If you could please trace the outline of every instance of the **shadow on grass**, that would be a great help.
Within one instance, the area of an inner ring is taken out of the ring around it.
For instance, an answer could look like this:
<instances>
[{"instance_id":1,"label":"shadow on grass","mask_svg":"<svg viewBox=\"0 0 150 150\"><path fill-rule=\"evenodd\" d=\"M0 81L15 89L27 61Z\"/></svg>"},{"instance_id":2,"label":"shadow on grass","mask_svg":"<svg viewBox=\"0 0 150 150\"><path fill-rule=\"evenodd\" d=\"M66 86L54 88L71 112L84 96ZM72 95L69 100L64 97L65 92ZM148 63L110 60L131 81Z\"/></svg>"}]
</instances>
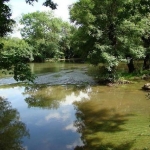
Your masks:
<instances>
[{"instance_id":1,"label":"shadow on grass","mask_svg":"<svg viewBox=\"0 0 150 150\"><path fill-rule=\"evenodd\" d=\"M134 144L134 141L130 142L127 142L122 144L118 146L116 146L112 145L114 144L108 143L104 145L105 144L101 144L98 146L93 147L88 144L88 145L83 146L79 146L75 147L75 149L73 150L130 150L131 149L133 144Z\"/></svg>"},{"instance_id":2,"label":"shadow on grass","mask_svg":"<svg viewBox=\"0 0 150 150\"><path fill-rule=\"evenodd\" d=\"M81 138L84 144L84 146L78 146L74 149L77 150L82 150L80 149L90 150L130 150L134 143L134 141L126 141L120 144L119 143L115 143L115 144L111 142L111 137L109 142L104 143L104 139L103 137L106 132L107 136L109 134L110 136L115 133L119 132L126 131L123 127L124 124L129 120L126 118L132 115L128 114L121 114L117 113L114 109L96 109L90 108L90 105L82 104L81 103L83 102L75 103L76 113L77 120L73 123L76 127L78 132L81 133ZM124 137L119 137L122 138Z\"/></svg>"}]
</instances>

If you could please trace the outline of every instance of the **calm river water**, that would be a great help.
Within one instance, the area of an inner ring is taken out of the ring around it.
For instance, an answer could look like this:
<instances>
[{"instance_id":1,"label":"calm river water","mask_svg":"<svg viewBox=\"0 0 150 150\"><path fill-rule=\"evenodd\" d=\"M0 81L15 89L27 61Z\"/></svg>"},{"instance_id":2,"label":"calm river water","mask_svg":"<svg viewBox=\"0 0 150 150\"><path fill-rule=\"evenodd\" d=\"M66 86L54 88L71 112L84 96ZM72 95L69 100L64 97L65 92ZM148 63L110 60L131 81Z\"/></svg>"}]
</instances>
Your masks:
<instances>
[{"instance_id":1,"label":"calm river water","mask_svg":"<svg viewBox=\"0 0 150 150\"><path fill-rule=\"evenodd\" d=\"M12 77L0 79L0 103L0 150L16 150L20 149L31 150L109 150L150 150L150 99L147 98L147 93L141 90L141 88L145 82L143 81L132 84L124 85L117 85L113 87L103 86L96 84L92 77L87 75L88 65L84 64L58 63L45 63L41 64L31 64L31 68L34 73L38 74L38 78L35 80L36 84L32 86L28 86L24 84L16 84Z\"/></svg>"}]
</instances>

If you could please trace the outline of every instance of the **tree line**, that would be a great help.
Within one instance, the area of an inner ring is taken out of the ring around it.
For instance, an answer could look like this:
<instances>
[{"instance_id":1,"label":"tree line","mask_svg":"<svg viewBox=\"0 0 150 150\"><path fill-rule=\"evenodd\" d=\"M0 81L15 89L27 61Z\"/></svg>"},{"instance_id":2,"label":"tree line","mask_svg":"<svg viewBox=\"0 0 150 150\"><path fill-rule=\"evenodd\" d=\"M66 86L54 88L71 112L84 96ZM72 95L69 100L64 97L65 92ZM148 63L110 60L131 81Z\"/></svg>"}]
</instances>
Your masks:
<instances>
[{"instance_id":1,"label":"tree line","mask_svg":"<svg viewBox=\"0 0 150 150\"><path fill-rule=\"evenodd\" d=\"M24 80L31 75L29 70L27 74L25 74L27 67L26 66L22 67L22 64L27 61L34 61L43 62L47 58L62 59L79 57L95 65L101 64L105 71L113 81L118 66L124 61L127 65L129 74L135 72L136 68L133 62L139 60L143 61L143 69L149 69L150 65L149 63L150 55L150 12L149 14L150 2L147 0L132 0L128 1L120 0L80 0L72 5L70 7L70 18L73 25L64 21L60 18L55 17L52 12L36 12L25 14L21 17L20 22L24 27L20 31L23 39L10 38L4 35L11 31L14 21L10 17L11 15L9 7L3 2L7 2L10 0L3 0L0 5L0 9L4 8L0 13L0 17L4 19L5 27L1 22L0 25L6 30L0 30L1 34L1 43L0 45L1 49L0 64L6 64L1 66L0 69L8 69L12 68L17 71L13 73L16 74L15 79L20 80ZM49 0L48 0L43 4L46 6L50 6L53 10L58 6ZM2 16L2 11L8 12L6 16ZM29 0L27 1L30 5L35 0ZM22 75L18 76L22 71ZM15 63L17 67L15 69ZM17 64L20 63L20 66Z\"/></svg>"}]
</instances>

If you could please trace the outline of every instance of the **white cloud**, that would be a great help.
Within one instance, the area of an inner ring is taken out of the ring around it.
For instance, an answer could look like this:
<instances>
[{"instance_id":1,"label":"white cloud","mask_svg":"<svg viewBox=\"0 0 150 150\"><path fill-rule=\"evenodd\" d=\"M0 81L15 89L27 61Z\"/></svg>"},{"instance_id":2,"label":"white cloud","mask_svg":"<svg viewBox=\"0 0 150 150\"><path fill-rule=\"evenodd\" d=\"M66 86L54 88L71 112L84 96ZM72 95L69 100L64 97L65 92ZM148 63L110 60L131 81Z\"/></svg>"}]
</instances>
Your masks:
<instances>
[{"instance_id":1,"label":"white cloud","mask_svg":"<svg viewBox=\"0 0 150 150\"><path fill-rule=\"evenodd\" d=\"M44 118L47 120L47 121L51 119L60 119L61 117L62 116L58 113L53 113L48 115Z\"/></svg>"},{"instance_id":2,"label":"white cloud","mask_svg":"<svg viewBox=\"0 0 150 150\"><path fill-rule=\"evenodd\" d=\"M61 104L64 105L70 105L74 102L76 101L80 101L84 99L85 99L89 100L90 98L88 92L86 92L80 91L79 94L76 94L73 92L69 95L66 96L65 101Z\"/></svg>"},{"instance_id":3,"label":"white cloud","mask_svg":"<svg viewBox=\"0 0 150 150\"><path fill-rule=\"evenodd\" d=\"M66 129L64 130L71 130L72 132L76 132L77 128L72 124L70 124L64 128Z\"/></svg>"},{"instance_id":4,"label":"white cloud","mask_svg":"<svg viewBox=\"0 0 150 150\"><path fill-rule=\"evenodd\" d=\"M56 112L48 114L45 118L46 121L48 121L52 119L63 119L61 120L66 121L70 116L69 112L67 113L63 113Z\"/></svg>"}]
</instances>

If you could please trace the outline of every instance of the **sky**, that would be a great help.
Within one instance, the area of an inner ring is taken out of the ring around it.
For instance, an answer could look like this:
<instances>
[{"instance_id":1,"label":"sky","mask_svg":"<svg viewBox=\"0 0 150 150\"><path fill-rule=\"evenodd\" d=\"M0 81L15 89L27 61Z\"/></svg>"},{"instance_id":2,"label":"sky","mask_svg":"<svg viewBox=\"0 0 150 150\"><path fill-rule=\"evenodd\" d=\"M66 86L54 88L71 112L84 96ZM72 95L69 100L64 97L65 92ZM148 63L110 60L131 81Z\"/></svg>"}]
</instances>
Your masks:
<instances>
[{"instance_id":1,"label":"sky","mask_svg":"<svg viewBox=\"0 0 150 150\"><path fill-rule=\"evenodd\" d=\"M44 1L45 0L38 0L38 4L37 2L34 2L34 6L27 4L26 4L25 0L10 0L10 2L8 3L11 8L12 12L12 18L16 20L16 21L20 21L19 20L21 16L21 14L32 13L30 12L41 11L46 11L51 10L50 8L42 6L42 5ZM57 9L52 11L55 13L53 14L57 17L61 17L64 21L69 21L69 13L68 6L74 3L75 2L79 1L77 0L53 0L53 2L58 4ZM18 31L14 31L14 32L11 36L21 37L20 33Z\"/></svg>"}]
</instances>

